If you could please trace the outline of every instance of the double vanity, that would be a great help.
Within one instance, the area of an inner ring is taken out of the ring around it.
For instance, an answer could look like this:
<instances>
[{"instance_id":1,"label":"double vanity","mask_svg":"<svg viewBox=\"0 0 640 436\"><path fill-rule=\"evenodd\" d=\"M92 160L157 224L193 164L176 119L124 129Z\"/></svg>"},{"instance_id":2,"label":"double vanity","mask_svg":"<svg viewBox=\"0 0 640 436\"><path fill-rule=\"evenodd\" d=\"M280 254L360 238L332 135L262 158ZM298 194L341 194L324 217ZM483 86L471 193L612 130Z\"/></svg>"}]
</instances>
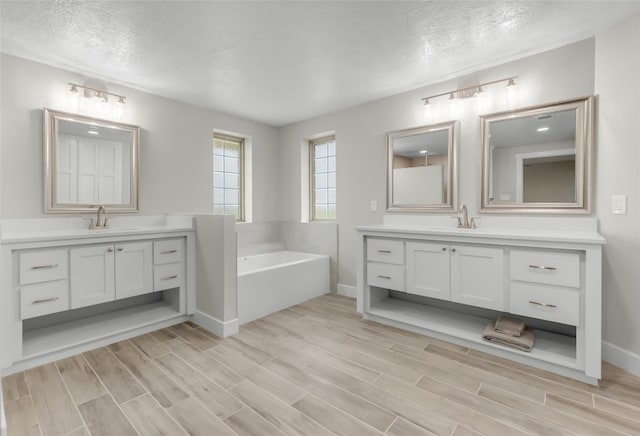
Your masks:
<instances>
[{"instance_id":1,"label":"double vanity","mask_svg":"<svg viewBox=\"0 0 640 436\"><path fill-rule=\"evenodd\" d=\"M0 310L3 336L9 340L2 343L0 368L10 367L12 372L183 321L195 311L195 230L191 216L113 217L109 228L88 229L86 219L79 218L4 220L2 224L1 289L9 291Z\"/></svg>"},{"instance_id":2,"label":"double vanity","mask_svg":"<svg viewBox=\"0 0 640 436\"><path fill-rule=\"evenodd\" d=\"M543 227L537 229L504 227L505 220L496 218L479 230L429 225L403 225L400 218L384 225L358 227L358 308L367 319L439 338L595 384L600 377L601 338L601 248L605 241L597 232L595 219L559 219L542 220ZM531 352L522 352L483 341L482 334L488 323L501 314L506 314L524 321L535 333L535 343Z\"/></svg>"}]
</instances>

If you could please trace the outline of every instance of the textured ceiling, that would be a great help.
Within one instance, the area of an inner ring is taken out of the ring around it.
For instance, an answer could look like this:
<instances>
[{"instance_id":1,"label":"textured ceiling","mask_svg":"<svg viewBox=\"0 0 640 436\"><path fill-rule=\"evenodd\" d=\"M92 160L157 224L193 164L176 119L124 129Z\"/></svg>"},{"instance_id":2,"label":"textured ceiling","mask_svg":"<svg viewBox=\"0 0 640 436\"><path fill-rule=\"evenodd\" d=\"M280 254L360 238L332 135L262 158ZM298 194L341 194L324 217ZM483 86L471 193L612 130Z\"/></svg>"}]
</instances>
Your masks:
<instances>
[{"instance_id":1,"label":"textured ceiling","mask_svg":"<svg viewBox=\"0 0 640 436\"><path fill-rule=\"evenodd\" d=\"M331 2L309 1L300 2L120 1L2 1L0 7L3 52L182 101L278 126L284 125L436 82L507 60L589 37L640 8L640 1L521 1Z\"/></svg>"}]
</instances>

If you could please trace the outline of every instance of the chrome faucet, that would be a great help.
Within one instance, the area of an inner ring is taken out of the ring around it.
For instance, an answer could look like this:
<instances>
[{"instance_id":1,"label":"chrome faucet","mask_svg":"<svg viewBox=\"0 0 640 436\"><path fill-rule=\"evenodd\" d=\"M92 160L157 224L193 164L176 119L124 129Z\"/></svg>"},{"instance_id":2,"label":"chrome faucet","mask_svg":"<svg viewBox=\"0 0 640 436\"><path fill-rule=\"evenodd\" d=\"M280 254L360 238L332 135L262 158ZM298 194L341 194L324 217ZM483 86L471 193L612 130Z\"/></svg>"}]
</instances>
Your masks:
<instances>
[{"instance_id":1,"label":"chrome faucet","mask_svg":"<svg viewBox=\"0 0 640 436\"><path fill-rule=\"evenodd\" d=\"M467 205L461 204L459 211L463 216L455 216L452 218L457 218L457 228L466 228L475 229L476 227L475 218L473 217L469 218L468 214Z\"/></svg>"},{"instance_id":2,"label":"chrome faucet","mask_svg":"<svg viewBox=\"0 0 640 436\"><path fill-rule=\"evenodd\" d=\"M106 209L103 205L99 205L97 209L97 219L95 223L93 219L92 218L90 224L89 229L106 228L107 226L107 219L106 215L104 218L104 222L102 219L102 215L107 213Z\"/></svg>"}]
</instances>

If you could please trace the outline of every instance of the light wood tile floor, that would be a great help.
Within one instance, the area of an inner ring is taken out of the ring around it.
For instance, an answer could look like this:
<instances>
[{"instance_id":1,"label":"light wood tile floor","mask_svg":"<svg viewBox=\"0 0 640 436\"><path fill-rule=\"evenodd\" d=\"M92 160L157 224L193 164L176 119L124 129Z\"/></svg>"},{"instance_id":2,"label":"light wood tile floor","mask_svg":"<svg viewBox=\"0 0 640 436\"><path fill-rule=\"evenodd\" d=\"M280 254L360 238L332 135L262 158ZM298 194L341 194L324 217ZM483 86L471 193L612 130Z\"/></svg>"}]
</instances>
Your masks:
<instances>
[{"instance_id":1,"label":"light wood tile floor","mask_svg":"<svg viewBox=\"0 0 640 436\"><path fill-rule=\"evenodd\" d=\"M599 388L523 365L424 336L365 321L356 313L354 300L334 295L326 295L245 325L237 335L223 340L189 322L90 351L1 379L10 436L45 435L334 435L491 435L593 435L640 434L640 379L604 362L604 376Z\"/></svg>"}]
</instances>

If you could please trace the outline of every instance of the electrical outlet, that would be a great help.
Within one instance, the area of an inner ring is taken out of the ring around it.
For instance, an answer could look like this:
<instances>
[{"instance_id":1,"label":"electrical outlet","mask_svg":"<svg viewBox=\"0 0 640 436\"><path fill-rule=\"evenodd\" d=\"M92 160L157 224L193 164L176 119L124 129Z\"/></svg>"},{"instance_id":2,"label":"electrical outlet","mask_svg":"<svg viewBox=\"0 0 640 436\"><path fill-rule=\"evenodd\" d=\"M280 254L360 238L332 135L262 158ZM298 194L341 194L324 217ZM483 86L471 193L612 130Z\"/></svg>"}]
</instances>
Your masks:
<instances>
[{"instance_id":1,"label":"electrical outlet","mask_svg":"<svg viewBox=\"0 0 640 436\"><path fill-rule=\"evenodd\" d=\"M371 201L370 210L375 212L376 210L377 212L377 201L375 200L373 200Z\"/></svg>"},{"instance_id":2,"label":"electrical outlet","mask_svg":"<svg viewBox=\"0 0 640 436\"><path fill-rule=\"evenodd\" d=\"M625 195L613 195L612 200L612 213L615 214L627 214L627 196Z\"/></svg>"}]
</instances>

